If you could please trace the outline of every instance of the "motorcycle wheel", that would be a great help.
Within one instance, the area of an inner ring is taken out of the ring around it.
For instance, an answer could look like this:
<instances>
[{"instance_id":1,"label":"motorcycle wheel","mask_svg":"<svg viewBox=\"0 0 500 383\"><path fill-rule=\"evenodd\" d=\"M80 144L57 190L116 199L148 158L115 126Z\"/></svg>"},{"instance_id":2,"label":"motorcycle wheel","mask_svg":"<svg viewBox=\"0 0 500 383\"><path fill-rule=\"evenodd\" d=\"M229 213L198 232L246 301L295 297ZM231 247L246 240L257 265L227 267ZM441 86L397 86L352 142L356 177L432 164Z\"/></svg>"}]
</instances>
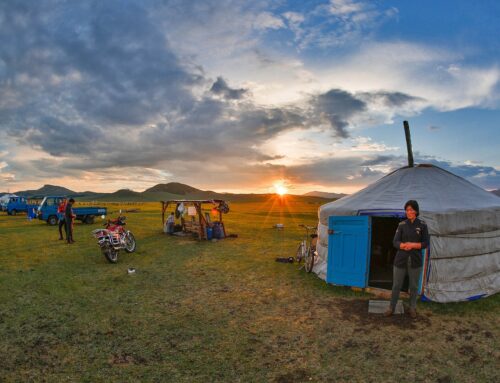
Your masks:
<instances>
[{"instance_id":1,"label":"motorcycle wheel","mask_svg":"<svg viewBox=\"0 0 500 383\"><path fill-rule=\"evenodd\" d=\"M134 235L130 232L129 231L126 235L125 242L126 240L125 250L126 252L131 253L135 252L136 248L136 241Z\"/></svg>"},{"instance_id":2,"label":"motorcycle wheel","mask_svg":"<svg viewBox=\"0 0 500 383\"><path fill-rule=\"evenodd\" d=\"M111 263L117 263L118 259L118 251L114 249L111 245L110 246L109 244L102 247L101 250L107 260Z\"/></svg>"}]
</instances>

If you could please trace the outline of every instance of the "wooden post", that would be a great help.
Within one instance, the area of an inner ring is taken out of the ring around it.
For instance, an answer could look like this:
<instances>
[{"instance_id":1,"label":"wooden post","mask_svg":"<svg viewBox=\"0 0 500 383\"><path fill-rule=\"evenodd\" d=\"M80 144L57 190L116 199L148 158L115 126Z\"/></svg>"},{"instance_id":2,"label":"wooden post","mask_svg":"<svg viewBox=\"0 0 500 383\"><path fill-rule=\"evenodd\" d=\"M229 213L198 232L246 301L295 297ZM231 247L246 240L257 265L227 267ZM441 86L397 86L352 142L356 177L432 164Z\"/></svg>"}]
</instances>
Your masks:
<instances>
[{"instance_id":1,"label":"wooden post","mask_svg":"<svg viewBox=\"0 0 500 383\"><path fill-rule=\"evenodd\" d=\"M205 238L205 232L203 223L202 219L201 203L196 202L195 205L199 218L199 238L200 240L204 238Z\"/></svg>"},{"instance_id":2,"label":"wooden post","mask_svg":"<svg viewBox=\"0 0 500 383\"><path fill-rule=\"evenodd\" d=\"M165 222L165 202L163 201L161 202L162 206L162 226L164 226Z\"/></svg>"}]
</instances>

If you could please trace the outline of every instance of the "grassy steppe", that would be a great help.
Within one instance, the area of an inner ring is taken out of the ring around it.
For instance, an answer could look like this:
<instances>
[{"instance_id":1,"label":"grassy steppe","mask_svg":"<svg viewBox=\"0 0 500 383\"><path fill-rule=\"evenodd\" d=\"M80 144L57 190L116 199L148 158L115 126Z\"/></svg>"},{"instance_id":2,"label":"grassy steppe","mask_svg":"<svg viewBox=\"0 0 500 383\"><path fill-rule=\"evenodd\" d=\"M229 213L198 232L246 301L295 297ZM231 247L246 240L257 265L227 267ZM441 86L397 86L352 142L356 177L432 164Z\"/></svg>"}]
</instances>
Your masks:
<instances>
[{"instance_id":1,"label":"grassy steppe","mask_svg":"<svg viewBox=\"0 0 500 383\"><path fill-rule=\"evenodd\" d=\"M24 217L0 217L0 381L123 382L149 381L160 382L385 382L417 381L434 382L500 382L500 295L475 302L443 305L419 303L419 320L402 317L385 318L367 314L368 295L354 293L344 288L329 286L313 275L308 275L293 265L273 262L275 257L292 255L301 235L297 223L315 224L318 203L293 201L283 205L271 200L266 203L234 203L225 218L228 231L240 236L213 243L162 235L159 204L147 203L134 206L142 211L128 215L128 227L139 241L137 254L120 253L119 264L111 265L101 256L90 231L99 225L75 225L75 245L67 245L57 240L57 229L40 222L28 222ZM272 224L285 223L286 230L275 231ZM138 269L135 275L126 274L129 266ZM120 207L115 204L108 207L115 211Z\"/></svg>"}]
</instances>

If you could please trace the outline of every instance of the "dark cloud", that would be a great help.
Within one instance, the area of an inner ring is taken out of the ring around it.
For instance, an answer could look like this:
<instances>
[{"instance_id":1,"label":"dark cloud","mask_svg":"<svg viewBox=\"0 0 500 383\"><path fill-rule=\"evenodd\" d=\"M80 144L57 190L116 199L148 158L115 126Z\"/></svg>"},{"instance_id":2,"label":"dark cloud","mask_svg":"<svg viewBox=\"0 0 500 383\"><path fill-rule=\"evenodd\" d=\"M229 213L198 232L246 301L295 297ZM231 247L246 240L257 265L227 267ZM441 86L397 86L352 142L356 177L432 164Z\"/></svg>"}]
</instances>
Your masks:
<instances>
[{"instance_id":1,"label":"dark cloud","mask_svg":"<svg viewBox=\"0 0 500 383\"><path fill-rule=\"evenodd\" d=\"M383 165L387 165L388 163L403 161L401 156L387 155L378 155L365 160L361 161L361 166L370 166Z\"/></svg>"},{"instance_id":2,"label":"dark cloud","mask_svg":"<svg viewBox=\"0 0 500 383\"><path fill-rule=\"evenodd\" d=\"M35 147L40 148L46 152L54 156L59 156L74 152L77 147L80 155L91 155L104 137L104 135L100 128L80 124L66 123L55 118L48 116L40 120L38 124L25 132L23 139L28 143Z\"/></svg>"},{"instance_id":3,"label":"dark cloud","mask_svg":"<svg viewBox=\"0 0 500 383\"><path fill-rule=\"evenodd\" d=\"M5 16L0 31L4 48L0 53L0 59L7 64L8 69L0 85L5 93L11 94L22 106L15 109L0 109L1 115L11 120L13 129L26 129L30 121L49 116L60 120L77 119L84 120L85 124L138 125L146 123L157 118L167 111L171 113L185 110L194 100L189 88L201 82L199 73L188 70L177 58L169 48L163 32L152 23L147 10L138 2L130 2L124 7L113 1L103 2L96 1L83 3L63 2L36 2L27 6L16 2L4 2L0 11Z\"/></svg>"},{"instance_id":4,"label":"dark cloud","mask_svg":"<svg viewBox=\"0 0 500 383\"><path fill-rule=\"evenodd\" d=\"M339 158L322 159L311 163L300 165L287 167L286 172L287 177L292 182L308 183L325 185L352 186L363 185L371 182L379 178L385 174L381 171L375 170L364 164L365 161L359 157L345 157Z\"/></svg>"},{"instance_id":5,"label":"dark cloud","mask_svg":"<svg viewBox=\"0 0 500 383\"><path fill-rule=\"evenodd\" d=\"M242 99L247 92L247 90L242 88L236 89L230 88L226 82L222 77L218 77L216 81L212 86L210 90L213 93L221 96L231 100L238 100Z\"/></svg>"},{"instance_id":6,"label":"dark cloud","mask_svg":"<svg viewBox=\"0 0 500 383\"><path fill-rule=\"evenodd\" d=\"M408 104L425 101L424 99L417 97L412 96L401 92L378 91L374 92L367 92L359 93L358 96L364 100L368 102L377 102L382 104L387 107L402 107Z\"/></svg>"},{"instance_id":7,"label":"dark cloud","mask_svg":"<svg viewBox=\"0 0 500 383\"><path fill-rule=\"evenodd\" d=\"M334 135L341 138L345 138L349 137L348 128L350 119L356 115L362 113L366 110L366 106L365 102L360 100L350 93L339 89L333 89L325 93L312 97L311 103L313 108L313 112L320 122L327 124L332 128Z\"/></svg>"}]
</instances>

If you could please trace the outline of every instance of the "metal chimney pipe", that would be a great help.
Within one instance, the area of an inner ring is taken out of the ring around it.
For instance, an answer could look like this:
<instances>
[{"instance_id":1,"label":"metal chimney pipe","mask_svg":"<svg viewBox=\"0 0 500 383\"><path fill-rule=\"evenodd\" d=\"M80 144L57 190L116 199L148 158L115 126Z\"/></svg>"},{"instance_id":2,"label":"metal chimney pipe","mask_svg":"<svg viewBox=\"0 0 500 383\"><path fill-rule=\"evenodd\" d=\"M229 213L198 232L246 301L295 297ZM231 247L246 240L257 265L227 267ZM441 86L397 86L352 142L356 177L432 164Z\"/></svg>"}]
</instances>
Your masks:
<instances>
[{"instance_id":1,"label":"metal chimney pipe","mask_svg":"<svg viewBox=\"0 0 500 383\"><path fill-rule=\"evenodd\" d=\"M405 133L407 147L408 157L408 166L410 167L414 167L414 163L412 150L411 139L410 130L408 121L403 121Z\"/></svg>"}]
</instances>

